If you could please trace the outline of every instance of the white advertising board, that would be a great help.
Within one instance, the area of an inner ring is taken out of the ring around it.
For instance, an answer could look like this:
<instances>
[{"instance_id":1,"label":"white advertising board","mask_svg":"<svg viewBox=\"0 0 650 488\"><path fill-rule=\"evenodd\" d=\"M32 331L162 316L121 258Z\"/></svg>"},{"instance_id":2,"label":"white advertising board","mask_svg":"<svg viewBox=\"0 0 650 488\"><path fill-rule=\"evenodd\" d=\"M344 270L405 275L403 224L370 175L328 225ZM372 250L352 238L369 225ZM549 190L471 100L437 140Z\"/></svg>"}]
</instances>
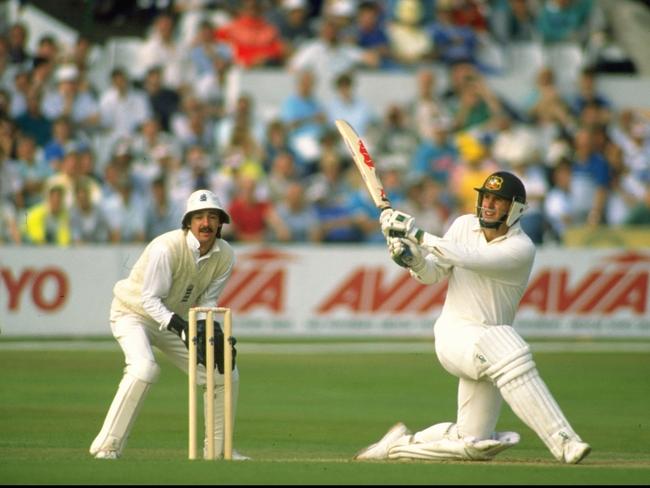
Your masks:
<instances>
[{"instance_id":1,"label":"white advertising board","mask_svg":"<svg viewBox=\"0 0 650 488\"><path fill-rule=\"evenodd\" d=\"M235 335L322 336L431 336L432 326L444 301L446 283L425 286L418 283L392 262L383 246L273 246L255 247L234 245L238 264L218 304L233 309ZM539 249L527 292L523 297L515 325L524 336L650 337L650 249L632 252L620 249L554 249ZM0 247L0 326L2 336L109 336L108 317L114 283L126 275L143 248L138 246L103 246L61 249L48 247Z\"/></svg>"}]
</instances>

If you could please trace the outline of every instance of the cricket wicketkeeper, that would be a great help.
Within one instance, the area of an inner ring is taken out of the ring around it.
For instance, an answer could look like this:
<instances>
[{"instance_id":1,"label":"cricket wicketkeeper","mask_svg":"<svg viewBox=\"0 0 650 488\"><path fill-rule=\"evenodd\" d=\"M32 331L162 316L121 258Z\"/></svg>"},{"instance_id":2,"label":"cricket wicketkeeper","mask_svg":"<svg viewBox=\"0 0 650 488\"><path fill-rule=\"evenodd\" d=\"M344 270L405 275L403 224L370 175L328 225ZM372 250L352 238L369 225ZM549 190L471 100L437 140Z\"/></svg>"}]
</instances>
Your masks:
<instances>
[{"instance_id":1,"label":"cricket wicketkeeper","mask_svg":"<svg viewBox=\"0 0 650 488\"><path fill-rule=\"evenodd\" d=\"M171 362L187 373L188 365L188 310L192 306L214 307L232 272L235 259L231 246L221 238L222 225L230 222L230 217L214 194L207 190L197 190L189 196L182 222L182 228L162 234L151 241L135 264L128 277L116 283L110 313L110 324L112 332L124 352L126 365L123 376L102 427L89 449L94 458L113 459L120 457L132 427L149 389L157 380L160 369L154 357L154 346L170 358ZM232 386L233 418L236 411L239 381L239 376L235 361L236 351L232 342L233 364L223 365L223 336L218 322L215 326L215 359L219 374L215 374L215 448L217 457L223 456L224 408L223 391L224 367L232 368ZM198 383L205 386L205 341L198 347ZM197 323L199 330L206 325L204 314L199 314ZM249 459L234 451L232 459ZM205 336L199 331L199 337Z\"/></svg>"},{"instance_id":2,"label":"cricket wicketkeeper","mask_svg":"<svg viewBox=\"0 0 650 488\"><path fill-rule=\"evenodd\" d=\"M518 443L519 435L514 432L495 432L502 401L506 401L516 415L537 434L557 460L564 463L578 463L592 450L574 431L539 374L528 345L512 326L519 303L526 289L535 254L535 246L520 226L519 219L526 208L526 192L523 183L513 174L501 171L489 176L480 188L474 188L478 193L476 213L459 216L442 238L429 235L422 241L411 216L391 209L382 211L380 221L392 259L401 266L408 268L412 278L429 285L448 277L448 291L441 313L434 326L436 356L444 368L459 379L456 422L438 423L413 434L401 422L394 425L382 439L359 452L354 459L445 459L490 460L498 453Z\"/></svg>"}]
</instances>

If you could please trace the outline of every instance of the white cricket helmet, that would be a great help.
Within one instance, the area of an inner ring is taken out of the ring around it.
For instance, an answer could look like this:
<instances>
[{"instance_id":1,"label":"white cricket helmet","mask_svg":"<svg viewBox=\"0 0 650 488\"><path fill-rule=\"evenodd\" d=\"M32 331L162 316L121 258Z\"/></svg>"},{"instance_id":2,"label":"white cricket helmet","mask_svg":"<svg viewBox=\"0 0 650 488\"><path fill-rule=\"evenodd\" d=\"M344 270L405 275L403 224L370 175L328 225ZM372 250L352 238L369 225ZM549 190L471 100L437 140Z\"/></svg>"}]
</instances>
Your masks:
<instances>
[{"instance_id":1,"label":"white cricket helmet","mask_svg":"<svg viewBox=\"0 0 650 488\"><path fill-rule=\"evenodd\" d=\"M194 192L190 195L187 201L186 208L182 221L182 228L189 228L189 218L192 213L198 211L212 209L217 210L221 216L222 223L230 223L231 220L229 214L224 209L217 196L211 191L202 189Z\"/></svg>"}]
</instances>

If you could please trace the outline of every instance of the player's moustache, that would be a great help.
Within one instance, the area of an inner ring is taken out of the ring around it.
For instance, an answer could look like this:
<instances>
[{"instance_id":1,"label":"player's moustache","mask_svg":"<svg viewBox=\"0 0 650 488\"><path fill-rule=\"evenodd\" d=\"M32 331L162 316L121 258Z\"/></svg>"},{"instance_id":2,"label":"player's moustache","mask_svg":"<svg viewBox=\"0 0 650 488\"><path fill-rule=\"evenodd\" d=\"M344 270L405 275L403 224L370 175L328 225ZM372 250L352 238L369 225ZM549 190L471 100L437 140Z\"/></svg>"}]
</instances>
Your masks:
<instances>
[{"instance_id":1,"label":"player's moustache","mask_svg":"<svg viewBox=\"0 0 650 488\"><path fill-rule=\"evenodd\" d=\"M212 233L213 231L213 229L209 226L204 226L199 229L200 232L205 233L209 232Z\"/></svg>"}]
</instances>

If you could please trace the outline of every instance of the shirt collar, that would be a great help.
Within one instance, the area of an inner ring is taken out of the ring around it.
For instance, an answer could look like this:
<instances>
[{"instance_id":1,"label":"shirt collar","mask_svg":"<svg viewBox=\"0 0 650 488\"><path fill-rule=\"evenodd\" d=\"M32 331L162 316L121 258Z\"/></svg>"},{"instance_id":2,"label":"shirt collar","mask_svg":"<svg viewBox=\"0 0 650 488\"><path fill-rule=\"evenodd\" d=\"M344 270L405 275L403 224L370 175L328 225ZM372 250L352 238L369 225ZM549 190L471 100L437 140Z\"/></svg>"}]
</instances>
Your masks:
<instances>
[{"instance_id":1,"label":"shirt collar","mask_svg":"<svg viewBox=\"0 0 650 488\"><path fill-rule=\"evenodd\" d=\"M498 237L489 242L497 242L513 236L522 232L519 220L513 224L504 235ZM482 231L478 217L475 217L471 230L475 232L479 232Z\"/></svg>"},{"instance_id":2,"label":"shirt collar","mask_svg":"<svg viewBox=\"0 0 650 488\"><path fill-rule=\"evenodd\" d=\"M209 258L213 253L220 251L219 244L219 239L217 238L214 243L211 249L204 256L200 256L200 244L198 240L189 229L186 234L186 242L196 261Z\"/></svg>"}]
</instances>

